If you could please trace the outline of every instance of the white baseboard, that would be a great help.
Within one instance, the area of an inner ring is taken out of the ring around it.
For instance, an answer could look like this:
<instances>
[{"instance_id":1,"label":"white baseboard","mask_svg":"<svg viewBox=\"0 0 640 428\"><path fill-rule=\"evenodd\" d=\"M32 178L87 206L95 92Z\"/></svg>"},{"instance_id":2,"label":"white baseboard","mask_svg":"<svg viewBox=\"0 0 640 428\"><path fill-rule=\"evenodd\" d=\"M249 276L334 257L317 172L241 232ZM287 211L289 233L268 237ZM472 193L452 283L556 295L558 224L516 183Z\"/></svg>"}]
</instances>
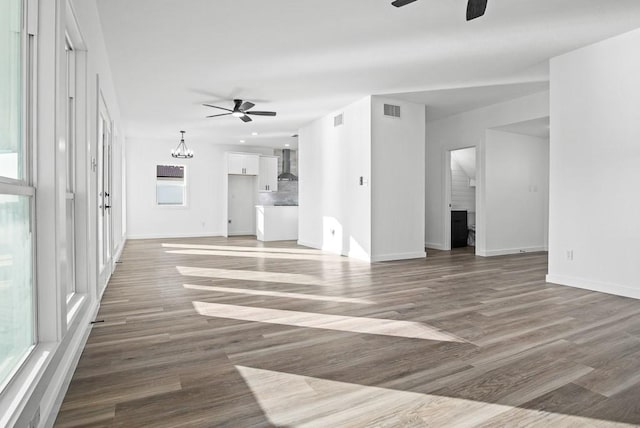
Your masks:
<instances>
[{"instance_id":1,"label":"white baseboard","mask_svg":"<svg viewBox=\"0 0 640 428\"><path fill-rule=\"evenodd\" d=\"M609 294L637 299L640 299L640 288L634 288L622 285L589 280L561 275L548 274L546 277L546 282L561 285L584 289Z\"/></svg>"},{"instance_id":2,"label":"white baseboard","mask_svg":"<svg viewBox=\"0 0 640 428\"><path fill-rule=\"evenodd\" d=\"M318 249L322 249L322 245L302 240L298 240L297 243L299 245L311 248Z\"/></svg>"},{"instance_id":3,"label":"white baseboard","mask_svg":"<svg viewBox=\"0 0 640 428\"><path fill-rule=\"evenodd\" d=\"M116 249L113 260L116 261L120 260L121 256L127 240L126 237L123 237L120 246Z\"/></svg>"},{"instance_id":4,"label":"white baseboard","mask_svg":"<svg viewBox=\"0 0 640 428\"><path fill-rule=\"evenodd\" d=\"M506 255L518 254L522 253L541 252L548 251L543 247L530 247L526 248L521 248L505 249L495 250L481 251L477 251L477 256L488 257Z\"/></svg>"},{"instance_id":5,"label":"white baseboard","mask_svg":"<svg viewBox=\"0 0 640 428\"><path fill-rule=\"evenodd\" d=\"M127 239L132 240L155 239L162 239L185 238L212 237L223 237L226 235L222 232L212 234L206 233L180 234L161 234L133 235L127 235Z\"/></svg>"},{"instance_id":6,"label":"white baseboard","mask_svg":"<svg viewBox=\"0 0 640 428\"><path fill-rule=\"evenodd\" d=\"M447 251L449 250L445 248L443 244L439 243L425 242L425 248L435 249L438 250L443 251Z\"/></svg>"},{"instance_id":7,"label":"white baseboard","mask_svg":"<svg viewBox=\"0 0 640 428\"><path fill-rule=\"evenodd\" d=\"M416 252L401 253L389 254L385 254L373 256L371 259L372 262L393 261L396 260L406 260L413 259L426 258L427 255L425 251L420 251Z\"/></svg>"},{"instance_id":8,"label":"white baseboard","mask_svg":"<svg viewBox=\"0 0 640 428\"><path fill-rule=\"evenodd\" d=\"M240 232L236 232L228 233L228 236L256 236L256 232L254 231L242 231Z\"/></svg>"},{"instance_id":9,"label":"white baseboard","mask_svg":"<svg viewBox=\"0 0 640 428\"><path fill-rule=\"evenodd\" d=\"M73 337L69 343L61 360L47 388L41 401L41 416L42 426L46 428L53 427L59 410L61 406L91 330L91 321L94 320L98 312L99 304L94 303L93 307L86 311L83 317L79 318L79 323Z\"/></svg>"}]
</instances>

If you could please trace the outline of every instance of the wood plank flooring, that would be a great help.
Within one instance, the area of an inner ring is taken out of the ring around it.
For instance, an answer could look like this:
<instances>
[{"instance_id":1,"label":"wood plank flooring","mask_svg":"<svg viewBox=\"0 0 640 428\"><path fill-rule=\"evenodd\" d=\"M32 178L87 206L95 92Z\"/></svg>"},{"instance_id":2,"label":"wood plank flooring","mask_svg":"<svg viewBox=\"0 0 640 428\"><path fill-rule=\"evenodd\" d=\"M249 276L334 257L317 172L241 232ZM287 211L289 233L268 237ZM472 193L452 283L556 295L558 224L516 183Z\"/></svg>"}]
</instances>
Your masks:
<instances>
[{"instance_id":1,"label":"wood plank flooring","mask_svg":"<svg viewBox=\"0 0 640 428\"><path fill-rule=\"evenodd\" d=\"M103 298L98 318L106 322L94 326L56 421L56 427L191 427L308 426L327 427L406 426L410 427L515 426L634 426L640 424L640 301L544 283L547 259L542 253L481 258L464 249L451 252L429 251L429 259L370 264L326 254L287 242L265 244L245 237L129 241Z\"/></svg>"}]
</instances>

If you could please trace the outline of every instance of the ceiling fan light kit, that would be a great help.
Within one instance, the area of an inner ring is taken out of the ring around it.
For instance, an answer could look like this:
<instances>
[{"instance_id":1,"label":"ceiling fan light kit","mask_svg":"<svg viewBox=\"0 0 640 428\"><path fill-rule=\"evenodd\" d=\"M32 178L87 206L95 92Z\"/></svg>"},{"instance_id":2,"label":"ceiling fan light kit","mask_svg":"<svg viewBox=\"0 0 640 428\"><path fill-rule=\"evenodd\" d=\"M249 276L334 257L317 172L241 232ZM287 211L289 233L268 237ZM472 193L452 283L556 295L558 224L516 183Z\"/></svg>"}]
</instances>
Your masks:
<instances>
[{"instance_id":1,"label":"ceiling fan light kit","mask_svg":"<svg viewBox=\"0 0 640 428\"><path fill-rule=\"evenodd\" d=\"M467 21L471 21L484 15L486 11L487 5L488 0L468 0L466 17ZM414 2L418 0L394 0L391 4L396 7L402 7Z\"/></svg>"},{"instance_id":2,"label":"ceiling fan light kit","mask_svg":"<svg viewBox=\"0 0 640 428\"><path fill-rule=\"evenodd\" d=\"M252 122L250 115L261 116L276 116L276 112L266 111L249 111L256 105L248 101L244 101L239 99L235 99L233 109L230 109L209 104L203 104L204 106L226 111L228 113L224 113L207 116L207 118L226 116L230 115L234 117L238 118L244 122Z\"/></svg>"},{"instance_id":3,"label":"ceiling fan light kit","mask_svg":"<svg viewBox=\"0 0 640 428\"><path fill-rule=\"evenodd\" d=\"M180 131L182 135L181 134L181 139L177 147L171 151L171 156L175 158L187 159L195 157L193 151L188 149L184 140L185 131Z\"/></svg>"}]
</instances>

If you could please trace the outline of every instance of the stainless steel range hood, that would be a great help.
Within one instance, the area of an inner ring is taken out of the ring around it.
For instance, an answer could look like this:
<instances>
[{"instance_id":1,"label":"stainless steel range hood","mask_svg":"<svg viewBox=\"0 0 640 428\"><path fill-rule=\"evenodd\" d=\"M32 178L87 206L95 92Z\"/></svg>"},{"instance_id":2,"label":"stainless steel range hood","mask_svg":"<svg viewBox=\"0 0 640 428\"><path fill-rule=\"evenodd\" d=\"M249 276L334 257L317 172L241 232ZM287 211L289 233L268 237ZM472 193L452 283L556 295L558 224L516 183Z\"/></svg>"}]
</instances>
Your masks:
<instances>
[{"instance_id":1,"label":"stainless steel range hood","mask_svg":"<svg viewBox=\"0 0 640 428\"><path fill-rule=\"evenodd\" d=\"M278 177L278 181L298 181L298 177L291 173L291 149L283 149L282 154L282 173Z\"/></svg>"}]
</instances>

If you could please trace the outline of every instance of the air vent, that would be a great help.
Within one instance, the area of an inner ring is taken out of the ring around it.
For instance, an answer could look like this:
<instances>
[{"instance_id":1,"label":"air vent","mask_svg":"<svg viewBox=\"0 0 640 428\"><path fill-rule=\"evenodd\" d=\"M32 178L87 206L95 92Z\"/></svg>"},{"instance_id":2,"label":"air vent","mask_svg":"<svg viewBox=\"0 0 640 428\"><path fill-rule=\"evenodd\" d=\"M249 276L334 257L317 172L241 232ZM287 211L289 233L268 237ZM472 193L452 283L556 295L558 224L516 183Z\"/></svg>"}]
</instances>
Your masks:
<instances>
[{"instance_id":1,"label":"air vent","mask_svg":"<svg viewBox=\"0 0 640 428\"><path fill-rule=\"evenodd\" d=\"M343 125L343 114L340 114L334 117L334 127L337 127Z\"/></svg>"},{"instance_id":2,"label":"air vent","mask_svg":"<svg viewBox=\"0 0 640 428\"><path fill-rule=\"evenodd\" d=\"M384 115L386 116L400 118L401 116L401 111L400 106L387 104L384 104Z\"/></svg>"}]
</instances>

